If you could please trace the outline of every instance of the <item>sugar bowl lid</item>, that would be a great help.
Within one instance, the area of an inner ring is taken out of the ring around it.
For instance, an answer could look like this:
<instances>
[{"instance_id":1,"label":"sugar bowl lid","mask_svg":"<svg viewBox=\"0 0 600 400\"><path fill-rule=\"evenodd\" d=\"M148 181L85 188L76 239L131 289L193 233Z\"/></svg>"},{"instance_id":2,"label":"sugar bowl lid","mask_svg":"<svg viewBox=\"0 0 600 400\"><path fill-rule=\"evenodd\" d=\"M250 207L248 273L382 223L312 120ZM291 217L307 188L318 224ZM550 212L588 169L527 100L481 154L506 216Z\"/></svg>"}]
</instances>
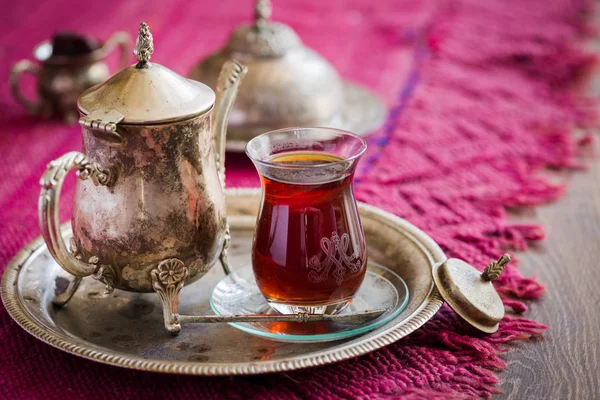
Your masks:
<instances>
[{"instance_id":1,"label":"sugar bowl lid","mask_svg":"<svg viewBox=\"0 0 600 400\"><path fill-rule=\"evenodd\" d=\"M203 113L211 109L215 101L215 92L205 84L188 79L159 64L149 62L151 56L154 51L153 38L147 24L142 22L137 37L134 54L139 62L121 71L104 82L85 91L78 99L78 108L83 115L108 115L113 119L112 123L135 124L145 124L169 122L186 119Z\"/></svg>"},{"instance_id":2,"label":"sugar bowl lid","mask_svg":"<svg viewBox=\"0 0 600 400\"><path fill-rule=\"evenodd\" d=\"M501 258L487 265L483 273L461 259L450 258L433 266L433 278L438 289L444 299L456 313L472 326L486 333L493 333L498 330L499 322L504 316L504 307L501 299L491 282L500 276L504 268L512 260L508 254L504 254Z\"/></svg>"},{"instance_id":3,"label":"sugar bowl lid","mask_svg":"<svg viewBox=\"0 0 600 400\"><path fill-rule=\"evenodd\" d=\"M242 25L233 31L225 47L227 51L247 54L256 57L275 57L284 55L291 50L302 47L302 43L299 37L291 27L282 23L271 21L272 6L270 0L257 0L254 12L254 24L248 25Z\"/></svg>"}]
</instances>

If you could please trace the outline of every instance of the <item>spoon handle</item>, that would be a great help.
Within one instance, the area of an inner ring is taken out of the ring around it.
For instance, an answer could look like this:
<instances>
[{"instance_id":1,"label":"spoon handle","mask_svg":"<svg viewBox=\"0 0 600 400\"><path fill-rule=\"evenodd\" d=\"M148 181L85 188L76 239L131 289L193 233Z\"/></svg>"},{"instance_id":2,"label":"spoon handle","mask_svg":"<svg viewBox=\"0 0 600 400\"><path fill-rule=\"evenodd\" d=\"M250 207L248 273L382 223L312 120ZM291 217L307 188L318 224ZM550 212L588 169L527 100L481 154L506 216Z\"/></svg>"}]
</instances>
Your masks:
<instances>
[{"instance_id":1,"label":"spoon handle","mask_svg":"<svg viewBox=\"0 0 600 400\"><path fill-rule=\"evenodd\" d=\"M252 322L315 322L330 321L345 324L352 324L356 325L363 324L380 316L387 310L384 309L377 309L358 313L337 315L323 314L310 314L306 313L292 314L249 314L227 315L177 315L178 322L182 324L191 323L219 323Z\"/></svg>"}]
</instances>

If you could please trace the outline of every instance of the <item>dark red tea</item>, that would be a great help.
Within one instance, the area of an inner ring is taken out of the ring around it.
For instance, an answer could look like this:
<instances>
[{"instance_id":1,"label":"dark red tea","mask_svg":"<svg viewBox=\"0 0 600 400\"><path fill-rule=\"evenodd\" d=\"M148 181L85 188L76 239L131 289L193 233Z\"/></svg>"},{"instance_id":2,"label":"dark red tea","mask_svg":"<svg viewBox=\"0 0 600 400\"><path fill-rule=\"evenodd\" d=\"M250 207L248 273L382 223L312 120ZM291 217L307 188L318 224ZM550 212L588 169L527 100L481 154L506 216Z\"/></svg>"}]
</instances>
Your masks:
<instances>
[{"instance_id":1,"label":"dark red tea","mask_svg":"<svg viewBox=\"0 0 600 400\"><path fill-rule=\"evenodd\" d=\"M341 158L331 154L312 152L290 152L275 155L271 160L276 166L264 169L261 177L264 193L263 203L258 222L253 247L253 267L258 286L269 301L291 305L308 306L326 305L350 299L362 283L366 270L367 252L361 225L351 186L353 171Z\"/></svg>"}]
</instances>

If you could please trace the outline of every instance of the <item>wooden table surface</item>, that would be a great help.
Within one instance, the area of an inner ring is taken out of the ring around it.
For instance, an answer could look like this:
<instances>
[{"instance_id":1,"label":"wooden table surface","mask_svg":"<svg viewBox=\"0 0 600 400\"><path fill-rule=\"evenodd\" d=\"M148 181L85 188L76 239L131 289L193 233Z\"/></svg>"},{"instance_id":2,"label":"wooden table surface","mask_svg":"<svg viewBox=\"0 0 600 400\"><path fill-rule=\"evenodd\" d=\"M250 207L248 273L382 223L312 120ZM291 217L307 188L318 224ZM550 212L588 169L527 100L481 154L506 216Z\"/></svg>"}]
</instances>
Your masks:
<instances>
[{"instance_id":1,"label":"wooden table surface","mask_svg":"<svg viewBox=\"0 0 600 400\"><path fill-rule=\"evenodd\" d=\"M571 173L571 181L565 195L554 203L537 208L525 217L543 224L548 235L547 239L518 255L521 270L525 276L538 276L539 281L546 286L547 292L539 300L529 303L530 309L526 316L551 327L537 343L521 343L513 346L512 351L505 356L509 370L500 374L504 394L493 398L504 399L600 399L600 160L591 161L588 171ZM595 140L600 143L600 135Z\"/></svg>"}]
</instances>

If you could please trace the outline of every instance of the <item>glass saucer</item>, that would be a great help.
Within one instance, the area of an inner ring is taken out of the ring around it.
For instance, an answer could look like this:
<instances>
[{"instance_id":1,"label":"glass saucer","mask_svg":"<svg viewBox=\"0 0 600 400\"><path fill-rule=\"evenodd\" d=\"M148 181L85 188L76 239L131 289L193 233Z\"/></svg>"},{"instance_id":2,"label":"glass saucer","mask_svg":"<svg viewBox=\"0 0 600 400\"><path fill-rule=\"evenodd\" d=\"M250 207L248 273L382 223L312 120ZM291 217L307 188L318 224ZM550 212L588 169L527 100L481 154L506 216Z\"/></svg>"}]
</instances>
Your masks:
<instances>
[{"instance_id":1,"label":"glass saucer","mask_svg":"<svg viewBox=\"0 0 600 400\"><path fill-rule=\"evenodd\" d=\"M364 281L353 299L339 314L347 314L376 309L388 309L382 316L362 326L340 324L333 322L312 322L308 323L290 322L230 323L234 327L251 334L278 341L311 343L333 341L358 335L377 328L396 317L404 308L408 302L409 296L408 288L402 278L389 269L373 262L369 262ZM269 305L257 286L251 266L246 266L232 272L217 284L211 296L210 305L214 312L219 315L242 314L277 314Z\"/></svg>"}]
</instances>

